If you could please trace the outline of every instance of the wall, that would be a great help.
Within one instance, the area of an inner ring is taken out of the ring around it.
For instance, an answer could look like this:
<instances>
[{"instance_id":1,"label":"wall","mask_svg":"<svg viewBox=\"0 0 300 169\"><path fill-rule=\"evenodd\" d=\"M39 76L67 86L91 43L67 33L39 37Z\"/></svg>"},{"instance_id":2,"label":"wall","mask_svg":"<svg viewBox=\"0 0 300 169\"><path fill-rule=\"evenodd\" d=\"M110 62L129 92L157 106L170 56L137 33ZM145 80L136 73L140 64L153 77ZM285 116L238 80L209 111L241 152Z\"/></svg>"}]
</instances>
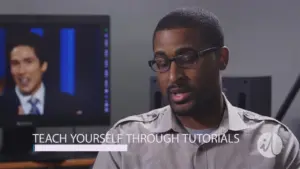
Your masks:
<instances>
[{"instance_id":1,"label":"wall","mask_svg":"<svg viewBox=\"0 0 300 169\"><path fill-rule=\"evenodd\" d=\"M286 96L297 75L300 71L300 58L299 43L300 35L298 32L300 29L299 19L300 13L299 7L300 1L293 0L287 1L278 0L258 1L247 1L243 0L239 1L231 0L226 1L218 0L147 0L124 0L120 1L104 0L30 0L24 1L12 0L0 1L0 13L11 14L106 14L111 15L112 75L112 123L126 116L147 111L149 106L149 76L153 74L147 65L147 60L152 57L151 44L152 33L157 22L165 13L177 7L199 5L212 11L219 16L225 31L226 44L230 48L231 54L229 66L223 75L244 76L272 75L273 79L272 96L273 94L272 107L273 117L275 115ZM296 133L299 127L300 99L299 93L284 121L300 138L300 132ZM77 128L77 132L86 131L105 132L108 128L103 127L83 128ZM73 131L69 128L52 128L48 129L42 128L41 131L50 131L54 132L61 131Z\"/></svg>"}]
</instances>

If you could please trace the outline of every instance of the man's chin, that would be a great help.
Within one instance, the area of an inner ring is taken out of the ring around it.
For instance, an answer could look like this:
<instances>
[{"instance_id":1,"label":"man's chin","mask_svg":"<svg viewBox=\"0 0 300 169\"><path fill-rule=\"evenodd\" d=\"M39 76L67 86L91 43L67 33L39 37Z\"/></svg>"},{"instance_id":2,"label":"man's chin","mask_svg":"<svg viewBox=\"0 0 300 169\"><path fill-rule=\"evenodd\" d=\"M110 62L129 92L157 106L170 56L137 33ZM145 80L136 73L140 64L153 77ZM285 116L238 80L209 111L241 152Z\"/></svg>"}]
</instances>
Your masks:
<instances>
[{"instance_id":1,"label":"man's chin","mask_svg":"<svg viewBox=\"0 0 300 169\"><path fill-rule=\"evenodd\" d=\"M24 95L31 95L32 91L31 89L27 88L19 88L19 91Z\"/></svg>"},{"instance_id":2,"label":"man's chin","mask_svg":"<svg viewBox=\"0 0 300 169\"><path fill-rule=\"evenodd\" d=\"M170 106L171 108L173 113L179 116L190 116L192 114L192 110L194 106L194 102L193 101L189 101L189 102L179 104L172 102L171 101Z\"/></svg>"}]
</instances>

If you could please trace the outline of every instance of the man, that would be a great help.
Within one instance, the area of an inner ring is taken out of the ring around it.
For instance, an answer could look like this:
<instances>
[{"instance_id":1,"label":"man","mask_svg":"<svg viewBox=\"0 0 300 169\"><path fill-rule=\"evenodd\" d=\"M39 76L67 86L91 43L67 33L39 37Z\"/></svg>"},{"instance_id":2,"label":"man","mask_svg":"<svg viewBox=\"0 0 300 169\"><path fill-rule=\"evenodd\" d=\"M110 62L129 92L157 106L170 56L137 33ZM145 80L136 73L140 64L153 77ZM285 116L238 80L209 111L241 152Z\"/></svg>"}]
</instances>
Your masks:
<instances>
[{"instance_id":1,"label":"man","mask_svg":"<svg viewBox=\"0 0 300 169\"><path fill-rule=\"evenodd\" d=\"M8 40L7 47L9 62L10 72L12 76L15 86L12 90L8 89L4 94L2 100L3 103L0 109L3 112L7 114L32 115L52 116L57 118L72 114L76 115L77 108L74 106L78 105L75 101L74 97L49 88L43 83L43 76L46 72L48 68L48 63L46 59L47 46L41 37L32 33L25 33L27 34L16 35Z\"/></svg>"},{"instance_id":2,"label":"man","mask_svg":"<svg viewBox=\"0 0 300 169\"><path fill-rule=\"evenodd\" d=\"M144 114L124 118L115 124L108 133L114 136L118 134L122 135L135 134L136 139L141 134L164 136L169 134L169 138L179 135L179 139L171 143L163 142L157 143L152 141L139 143L133 143L134 139L121 139L118 143L128 144L128 152L100 152L94 164L94 169L131 169L135 168L178 169L206 168L211 169L247 169L251 168L260 169L291 169L300 168L299 143L291 131L284 125L272 118L263 116L231 105L222 91L220 71L225 70L229 60L229 50L224 45L224 38L217 16L205 10L193 8L187 8L173 11L160 20L154 32L153 41L154 59L148 63L157 74L158 82L162 92L168 99L170 105ZM216 136L217 140L213 139L206 140L202 137L194 136Z\"/></svg>"}]
</instances>

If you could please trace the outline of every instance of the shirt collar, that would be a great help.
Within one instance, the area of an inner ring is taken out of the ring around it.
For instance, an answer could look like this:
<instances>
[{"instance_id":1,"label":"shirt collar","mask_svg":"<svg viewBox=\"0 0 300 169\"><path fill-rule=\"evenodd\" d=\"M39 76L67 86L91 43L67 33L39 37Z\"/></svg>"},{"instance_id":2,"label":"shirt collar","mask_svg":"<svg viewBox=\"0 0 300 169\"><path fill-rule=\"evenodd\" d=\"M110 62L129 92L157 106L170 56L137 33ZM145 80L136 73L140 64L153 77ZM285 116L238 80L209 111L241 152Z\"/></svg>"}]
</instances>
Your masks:
<instances>
[{"instance_id":1,"label":"shirt collar","mask_svg":"<svg viewBox=\"0 0 300 169\"><path fill-rule=\"evenodd\" d=\"M240 115L239 109L231 104L228 100L224 93L223 96L225 103L225 110L220 124L217 130L224 131L232 130L233 131L238 131L243 130L247 128L247 126ZM171 107L168 105L162 109L161 115L157 120L157 126L151 130L152 132L157 133L162 133L167 132L172 130L179 133L185 133L187 132L185 128L184 128L176 117L172 112Z\"/></svg>"},{"instance_id":2,"label":"shirt collar","mask_svg":"<svg viewBox=\"0 0 300 169\"><path fill-rule=\"evenodd\" d=\"M27 103L30 98L33 97L37 98L39 101L39 103L43 104L44 102L45 87L43 83L42 83L40 88L32 95L26 95L26 96L22 94L17 86L15 88L16 93L18 97L19 97L21 102L24 103L26 102Z\"/></svg>"},{"instance_id":3,"label":"shirt collar","mask_svg":"<svg viewBox=\"0 0 300 169\"><path fill-rule=\"evenodd\" d=\"M238 108L232 105L229 101L225 95L224 93L223 96L223 97L225 101L226 106L226 110L224 114L225 115L222 120L225 123L223 123L225 126L226 128L226 124L228 125L228 129L234 131L238 131L242 130L247 129L247 125L246 124L242 118L241 114L242 114L241 110ZM222 121L221 123L222 126Z\"/></svg>"}]
</instances>

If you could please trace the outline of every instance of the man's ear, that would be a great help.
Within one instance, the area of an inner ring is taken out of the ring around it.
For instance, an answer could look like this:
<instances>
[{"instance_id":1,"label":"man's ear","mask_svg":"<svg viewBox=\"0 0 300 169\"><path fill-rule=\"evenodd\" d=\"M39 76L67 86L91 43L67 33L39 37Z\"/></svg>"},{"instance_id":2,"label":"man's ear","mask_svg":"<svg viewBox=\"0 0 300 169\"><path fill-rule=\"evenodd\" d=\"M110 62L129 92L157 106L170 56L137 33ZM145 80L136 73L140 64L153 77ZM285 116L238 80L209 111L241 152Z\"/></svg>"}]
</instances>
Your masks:
<instances>
[{"instance_id":1,"label":"man's ear","mask_svg":"<svg viewBox=\"0 0 300 169\"><path fill-rule=\"evenodd\" d=\"M48 66L48 62L43 61L45 62L42 63L41 69L43 73L47 71Z\"/></svg>"},{"instance_id":2,"label":"man's ear","mask_svg":"<svg viewBox=\"0 0 300 169\"><path fill-rule=\"evenodd\" d=\"M220 47L219 54L219 69L221 70L225 70L228 64L229 58L229 49L225 46L221 48Z\"/></svg>"}]
</instances>

